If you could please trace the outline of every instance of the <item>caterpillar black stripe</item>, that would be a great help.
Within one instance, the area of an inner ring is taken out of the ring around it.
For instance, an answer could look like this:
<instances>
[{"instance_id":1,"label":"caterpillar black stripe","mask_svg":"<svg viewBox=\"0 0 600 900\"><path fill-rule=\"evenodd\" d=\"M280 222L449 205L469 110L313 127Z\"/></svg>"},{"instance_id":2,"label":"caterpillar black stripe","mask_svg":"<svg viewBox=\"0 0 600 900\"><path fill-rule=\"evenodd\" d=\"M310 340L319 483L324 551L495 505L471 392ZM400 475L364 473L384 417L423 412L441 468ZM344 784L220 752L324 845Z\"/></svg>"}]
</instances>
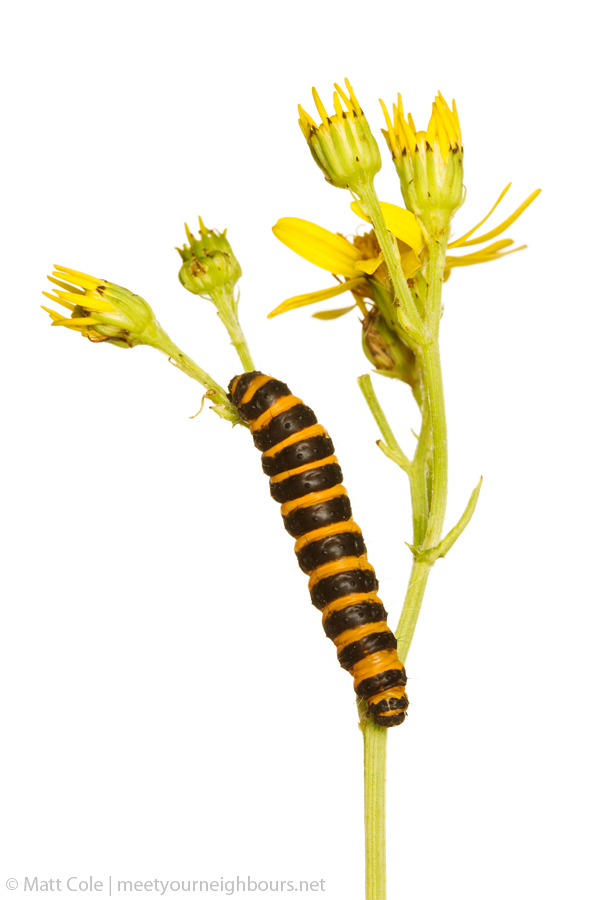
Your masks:
<instances>
[{"instance_id":1,"label":"caterpillar black stripe","mask_svg":"<svg viewBox=\"0 0 600 900\"><path fill-rule=\"evenodd\" d=\"M394 634L386 624L387 613L377 594L378 582L367 555L361 530L353 520L351 507L332 441L324 427L318 424L315 413L290 391L285 383L256 371L233 378L229 385L229 397L243 420L249 423L255 446L262 451L262 469L270 478L270 495L280 504L285 528L296 539L295 550L300 568L309 576L309 589L313 605L322 612L324 632L335 644L340 665L353 675L356 695L366 701L376 723L387 728L404 722L408 701L405 693L406 675L403 663L398 658Z\"/></svg>"}]
</instances>

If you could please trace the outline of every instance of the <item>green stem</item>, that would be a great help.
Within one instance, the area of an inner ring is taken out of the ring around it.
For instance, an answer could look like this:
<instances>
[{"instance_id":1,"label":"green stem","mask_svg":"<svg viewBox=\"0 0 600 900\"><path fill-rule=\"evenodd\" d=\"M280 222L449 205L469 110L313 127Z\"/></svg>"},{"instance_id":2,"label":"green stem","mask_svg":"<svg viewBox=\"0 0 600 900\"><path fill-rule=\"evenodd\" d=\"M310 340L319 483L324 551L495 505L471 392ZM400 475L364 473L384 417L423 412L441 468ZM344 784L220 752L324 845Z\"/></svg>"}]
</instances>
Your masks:
<instances>
[{"instance_id":1,"label":"green stem","mask_svg":"<svg viewBox=\"0 0 600 900\"><path fill-rule=\"evenodd\" d=\"M366 900L386 900L386 838L385 833L386 811L385 807L386 801L385 783L386 779L387 730L377 725L370 719L361 724L364 743L364 785L365 807L365 884Z\"/></svg>"},{"instance_id":2,"label":"green stem","mask_svg":"<svg viewBox=\"0 0 600 900\"><path fill-rule=\"evenodd\" d=\"M448 235L447 230L443 234L439 234L432 238L429 244L429 258L426 269L426 276L428 285L426 303L426 320L430 329L431 337L437 341L442 313L442 288Z\"/></svg>"},{"instance_id":3,"label":"green stem","mask_svg":"<svg viewBox=\"0 0 600 900\"><path fill-rule=\"evenodd\" d=\"M420 547L425 538L429 513L429 502L427 486L428 462L431 451L433 438L432 434L430 410L425 394L422 411L422 420L417 445L411 466L410 479L411 500L413 523L413 546Z\"/></svg>"},{"instance_id":4,"label":"green stem","mask_svg":"<svg viewBox=\"0 0 600 900\"><path fill-rule=\"evenodd\" d=\"M431 429L428 403L424 405L422 423L414 458L412 462L403 451L393 433L382 408L375 393L370 375L363 375L358 378L359 387L386 443L377 442L383 452L408 474L410 487L413 522L413 545L420 548L425 536L428 514L427 475L427 461L431 448Z\"/></svg>"},{"instance_id":5,"label":"green stem","mask_svg":"<svg viewBox=\"0 0 600 900\"><path fill-rule=\"evenodd\" d=\"M427 320L432 337L424 342L418 353L424 378L426 399L422 428L423 444L417 451L414 463L420 452L420 478L417 492L420 503L429 505L426 529L421 540L415 542L416 548L426 550L435 547L439 542L443 527L446 509L448 485L448 449L445 405L438 337L442 309L441 302L441 291L447 238L432 242L427 272L429 286L426 305ZM422 557L414 560L407 591L396 633L399 658L405 663L411 645L432 563ZM426 475L430 446L432 450L432 475L431 502L428 504ZM426 416L430 420L425 430ZM427 447L426 440L432 443Z\"/></svg>"},{"instance_id":6,"label":"green stem","mask_svg":"<svg viewBox=\"0 0 600 900\"><path fill-rule=\"evenodd\" d=\"M215 403L215 411L223 418L235 423L245 424L238 416L236 408L229 402L225 389L220 385L192 359L176 345L158 323L154 323L146 329L144 336L148 345L153 347L167 356L172 364L185 374L197 381L209 392L209 399Z\"/></svg>"},{"instance_id":7,"label":"green stem","mask_svg":"<svg viewBox=\"0 0 600 900\"><path fill-rule=\"evenodd\" d=\"M366 374L357 379L360 389L380 431L388 447L402 462L402 468L410 467L410 460L402 450L392 431L384 412L375 393L370 375Z\"/></svg>"},{"instance_id":8,"label":"green stem","mask_svg":"<svg viewBox=\"0 0 600 900\"><path fill-rule=\"evenodd\" d=\"M370 218L374 228L376 236L387 265L394 292L400 320L402 326L411 339L418 342L423 335L423 324L401 267L401 259L397 241L394 235L387 229L374 186L372 182L358 185L353 187L353 191L356 195L364 211Z\"/></svg>"},{"instance_id":9,"label":"green stem","mask_svg":"<svg viewBox=\"0 0 600 900\"><path fill-rule=\"evenodd\" d=\"M232 344L237 352L245 371L254 371L255 368L247 341L240 325L238 315L238 302L235 298L232 290L224 287L220 292L214 291L212 297L213 302L217 308L219 317L227 329Z\"/></svg>"},{"instance_id":10,"label":"green stem","mask_svg":"<svg viewBox=\"0 0 600 900\"><path fill-rule=\"evenodd\" d=\"M391 236L385 227L378 203L373 190L373 197L362 196L365 211L369 213L389 269L396 296L400 323L417 342L416 351L423 376L424 390L421 429L414 458L409 462L400 449L375 396L368 375L358 380L370 409L390 449L409 476L413 517L413 531L416 557L413 563L406 595L396 633L399 658L405 663L411 646L433 560L429 560L418 552L433 548L439 543L445 516L448 482L447 426L438 338L441 315L441 292L447 237L432 241L427 269L426 327L413 305L408 304L404 289L411 295L401 270L397 245L389 246ZM386 900L385 808L386 733L372 722L364 722L362 726L364 737L364 761L366 876L366 900ZM431 482L431 502L428 491L428 471L430 456L432 465ZM413 308L418 317L419 327L414 329ZM394 274L394 258L399 263Z\"/></svg>"},{"instance_id":11,"label":"green stem","mask_svg":"<svg viewBox=\"0 0 600 900\"><path fill-rule=\"evenodd\" d=\"M398 642L397 647L399 659L406 663L420 612L423 598L429 575L432 567L432 563L422 560L414 560L407 590L399 622L395 634Z\"/></svg>"},{"instance_id":12,"label":"green stem","mask_svg":"<svg viewBox=\"0 0 600 900\"><path fill-rule=\"evenodd\" d=\"M386 442L383 448L387 455L406 471L409 477L413 515L413 544L420 549L424 539L427 523L427 509L426 458L429 451L431 436L428 405L426 406L414 459L410 461L402 451L391 430L384 413L375 395L369 375L363 375L358 380L361 390ZM417 622L427 581L432 564L424 560L414 560L409 583L396 635L398 642L398 656L405 663Z\"/></svg>"},{"instance_id":13,"label":"green stem","mask_svg":"<svg viewBox=\"0 0 600 900\"><path fill-rule=\"evenodd\" d=\"M423 349L421 359L423 370L430 416L433 443L431 504L425 537L422 545L425 550L436 545L440 539L445 516L448 485L448 453L446 417L440 355L438 342L436 340L426 344Z\"/></svg>"}]
</instances>

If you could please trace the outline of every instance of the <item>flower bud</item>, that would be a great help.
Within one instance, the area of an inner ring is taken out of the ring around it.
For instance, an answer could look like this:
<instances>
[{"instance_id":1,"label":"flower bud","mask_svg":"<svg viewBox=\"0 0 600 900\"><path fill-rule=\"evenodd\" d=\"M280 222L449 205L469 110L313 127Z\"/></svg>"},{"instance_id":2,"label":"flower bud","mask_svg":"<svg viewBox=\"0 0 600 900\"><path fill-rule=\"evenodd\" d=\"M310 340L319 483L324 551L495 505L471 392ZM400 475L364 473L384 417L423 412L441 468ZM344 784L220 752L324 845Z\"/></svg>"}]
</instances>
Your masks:
<instances>
[{"instance_id":1,"label":"flower bud","mask_svg":"<svg viewBox=\"0 0 600 900\"><path fill-rule=\"evenodd\" d=\"M189 243L181 249L177 248L183 262L179 275L180 282L188 291L214 301L214 294L226 289L231 291L243 272L226 237L226 230L222 233L206 229L200 217L200 240L196 239L186 225L186 231Z\"/></svg>"},{"instance_id":2,"label":"flower bud","mask_svg":"<svg viewBox=\"0 0 600 900\"><path fill-rule=\"evenodd\" d=\"M143 298L117 285L62 266L55 266L55 271L48 279L61 289L54 289L54 294L43 292L45 296L69 310L70 316L61 315L55 310L43 307L50 315L53 325L63 326L79 332L93 342L109 341L120 347L131 347L149 342L148 336L158 325L151 307Z\"/></svg>"},{"instance_id":3,"label":"flower bud","mask_svg":"<svg viewBox=\"0 0 600 900\"><path fill-rule=\"evenodd\" d=\"M383 132L391 152L400 179L402 192L406 205L421 221L431 235L446 230L453 215L463 202L463 160L464 154L459 119L454 101L451 109L440 93L435 99L427 131L417 131L411 115L405 120L401 95L398 94L398 104L393 105L393 122L383 102L382 106L388 127Z\"/></svg>"},{"instance_id":4,"label":"flower bud","mask_svg":"<svg viewBox=\"0 0 600 900\"><path fill-rule=\"evenodd\" d=\"M345 82L349 96L336 83L333 98L335 114L329 116L316 91L313 87L313 97L322 120L321 125L317 124L303 108L299 105L299 124L314 159L328 182L337 187L353 190L358 185L372 182L374 175L381 169L381 158L378 146L350 83L347 78ZM347 110L342 107L340 96L343 100Z\"/></svg>"},{"instance_id":5,"label":"flower bud","mask_svg":"<svg viewBox=\"0 0 600 900\"><path fill-rule=\"evenodd\" d=\"M414 353L402 340L396 332L392 332L376 306L367 311L363 324L363 330L362 341L365 354L378 373L393 378L397 378L412 387L418 381L418 365Z\"/></svg>"}]
</instances>

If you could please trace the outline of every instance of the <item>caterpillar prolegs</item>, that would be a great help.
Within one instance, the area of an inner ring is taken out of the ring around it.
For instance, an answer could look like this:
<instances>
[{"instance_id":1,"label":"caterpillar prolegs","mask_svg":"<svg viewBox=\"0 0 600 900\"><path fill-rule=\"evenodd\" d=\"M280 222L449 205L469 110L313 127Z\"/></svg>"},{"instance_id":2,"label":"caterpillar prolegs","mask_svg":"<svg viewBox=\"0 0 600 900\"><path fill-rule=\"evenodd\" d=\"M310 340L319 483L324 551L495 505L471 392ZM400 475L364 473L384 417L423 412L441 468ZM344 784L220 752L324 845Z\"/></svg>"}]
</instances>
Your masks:
<instances>
[{"instance_id":1,"label":"caterpillar prolegs","mask_svg":"<svg viewBox=\"0 0 600 900\"><path fill-rule=\"evenodd\" d=\"M408 701L405 693L406 675L403 663L398 658L394 634L386 624L387 613L377 594L378 582L368 558L361 530L353 520L351 507L332 441L324 427L318 424L315 413L290 391L285 383L256 371L233 378L229 385L229 397L243 420L249 423L255 446L262 452L262 469L270 478L270 495L280 504L285 529L296 539L295 550L299 566L309 577L309 590L313 605L322 612L325 634L335 643L339 664L353 675L356 695L365 700L376 723L387 728L404 722Z\"/></svg>"}]
</instances>

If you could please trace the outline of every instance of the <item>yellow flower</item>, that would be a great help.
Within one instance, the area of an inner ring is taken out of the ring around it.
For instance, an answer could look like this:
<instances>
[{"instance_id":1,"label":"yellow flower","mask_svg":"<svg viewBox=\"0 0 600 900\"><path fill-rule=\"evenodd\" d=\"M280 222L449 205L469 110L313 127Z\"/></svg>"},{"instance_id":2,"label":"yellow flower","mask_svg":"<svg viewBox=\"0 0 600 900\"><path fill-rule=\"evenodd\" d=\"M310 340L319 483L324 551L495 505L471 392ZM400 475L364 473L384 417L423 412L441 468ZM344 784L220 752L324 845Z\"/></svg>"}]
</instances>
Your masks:
<instances>
[{"instance_id":1,"label":"yellow flower","mask_svg":"<svg viewBox=\"0 0 600 900\"><path fill-rule=\"evenodd\" d=\"M398 239L410 247L418 254L424 245L424 238L417 219L413 213L392 203L380 202L379 205L381 209L387 229ZM358 201L351 202L351 208L354 213L367 222L371 221L368 215L364 213Z\"/></svg>"},{"instance_id":2,"label":"yellow flower","mask_svg":"<svg viewBox=\"0 0 600 900\"><path fill-rule=\"evenodd\" d=\"M272 229L277 238L300 256L334 275L339 281L341 275L345 280L333 287L292 297L286 300L270 313L269 318L300 307L313 304L350 291L360 307L362 298L371 298L373 276L388 290L386 268L373 232L354 237L352 242L339 234L335 234L314 223L301 219L288 217L280 219ZM414 214L393 204L381 202L380 206L388 229L397 238L404 275L408 279L414 278L427 261L424 251L424 237ZM458 250L475 246L496 238L515 222L542 190L536 190L507 218L493 229L477 237L472 236L490 217L510 188L509 183L488 213L476 226L448 244L448 249ZM446 257L445 278L449 277L452 268L467 266L499 259L526 246L512 247L514 240L506 238L461 256L451 254ZM340 309L314 314L320 319L334 319L353 309L355 305ZM370 221L355 200L350 207L362 219Z\"/></svg>"},{"instance_id":3,"label":"yellow flower","mask_svg":"<svg viewBox=\"0 0 600 900\"><path fill-rule=\"evenodd\" d=\"M450 154L463 153L463 145L459 119L455 102L453 99L451 109L439 91L432 105L432 114L426 131L417 131L411 114L408 112L408 122L404 117L402 98L398 93L398 103L393 105L393 123L383 101L380 100L389 130L382 130L394 158L399 160L401 156L420 154L423 158L427 150L438 151L446 162Z\"/></svg>"},{"instance_id":4,"label":"yellow flower","mask_svg":"<svg viewBox=\"0 0 600 900\"><path fill-rule=\"evenodd\" d=\"M355 266L360 257L360 252L345 238L339 234L335 234L314 223L299 218L287 217L279 220L272 230L274 235L287 246L299 255L318 266L335 274L353 278L357 276Z\"/></svg>"},{"instance_id":5,"label":"yellow flower","mask_svg":"<svg viewBox=\"0 0 600 900\"><path fill-rule=\"evenodd\" d=\"M93 342L109 341L120 347L130 347L147 341L142 338L149 326L157 325L152 308L140 297L117 285L63 266L55 266L55 272L47 278L56 286L53 294L43 291L44 295L70 312L69 316L62 315L56 310L43 306L50 316L53 326L62 326L79 332Z\"/></svg>"},{"instance_id":6,"label":"yellow flower","mask_svg":"<svg viewBox=\"0 0 600 900\"><path fill-rule=\"evenodd\" d=\"M400 93L391 118L384 103L380 100L388 128L382 130L393 158L401 182L402 192L407 208L413 211L424 223L431 234L447 226L451 217L463 202L463 149L461 129L455 101L449 106L439 92L432 106L432 114L426 131L418 131L410 114L405 118Z\"/></svg>"},{"instance_id":7,"label":"yellow flower","mask_svg":"<svg viewBox=\"0 0 600 900\"><path fill-rule=\"evenodd\" d=\"M313 98L322 121L319 126L303 108L299 106L299 124L314 159L328 182L337 187L353 190L357 185L370 182L381 167L381 158L378 146L350 83L346 78L345 83L348 94L336 83L333 96L334 114L328 114L315 88L312 89ZM346 105L344 111L340 97Z\"/></svg>"},{"instance_id":8,"label":"yellow flower","mask_svg":"<svg viewBox=\"0 0 600 900\"><path fill-rule=\"evenodd\" d=\"M365 240L362 236L355 238L353 244L340 234L335 234L314 223L301 219L289 217L280 219L272 229L277 238L300 256L336 276L341 276L346 280L334 287L289 298L268 314L270 318L287 311L334 297L347 291L352 291L355 297L369 296L369 279L365 276L373 276L384 261L373 233L368 234L369 240ZM406 277L411 277L421 264L411 248L405 243L405 250L401 252L401 258ZM349 311L354 307L348 307L345 312Z\"/></svg>"},{"instance_id":9,"label":"yellow flower","mask_svg":"<svg viewBox=\"0 0 600 900\"><path fill-rule=\"evenodd\" d=\"M380 202L379 204L387 229L397 238L400 252L403 273L407 279L412 277L420 268L422 263L419 257L424 245L423 233L414 214L407 210L390 203ZM352 211L358 216L368 222L372 221L362 209L359 201L352 201L351 206ZM363 265L363 270L371 275L383 260L383 254L380 253L375 266L369 261ZM364 268L365 264L369 268Z\"/></svg>"}]
</instances>

